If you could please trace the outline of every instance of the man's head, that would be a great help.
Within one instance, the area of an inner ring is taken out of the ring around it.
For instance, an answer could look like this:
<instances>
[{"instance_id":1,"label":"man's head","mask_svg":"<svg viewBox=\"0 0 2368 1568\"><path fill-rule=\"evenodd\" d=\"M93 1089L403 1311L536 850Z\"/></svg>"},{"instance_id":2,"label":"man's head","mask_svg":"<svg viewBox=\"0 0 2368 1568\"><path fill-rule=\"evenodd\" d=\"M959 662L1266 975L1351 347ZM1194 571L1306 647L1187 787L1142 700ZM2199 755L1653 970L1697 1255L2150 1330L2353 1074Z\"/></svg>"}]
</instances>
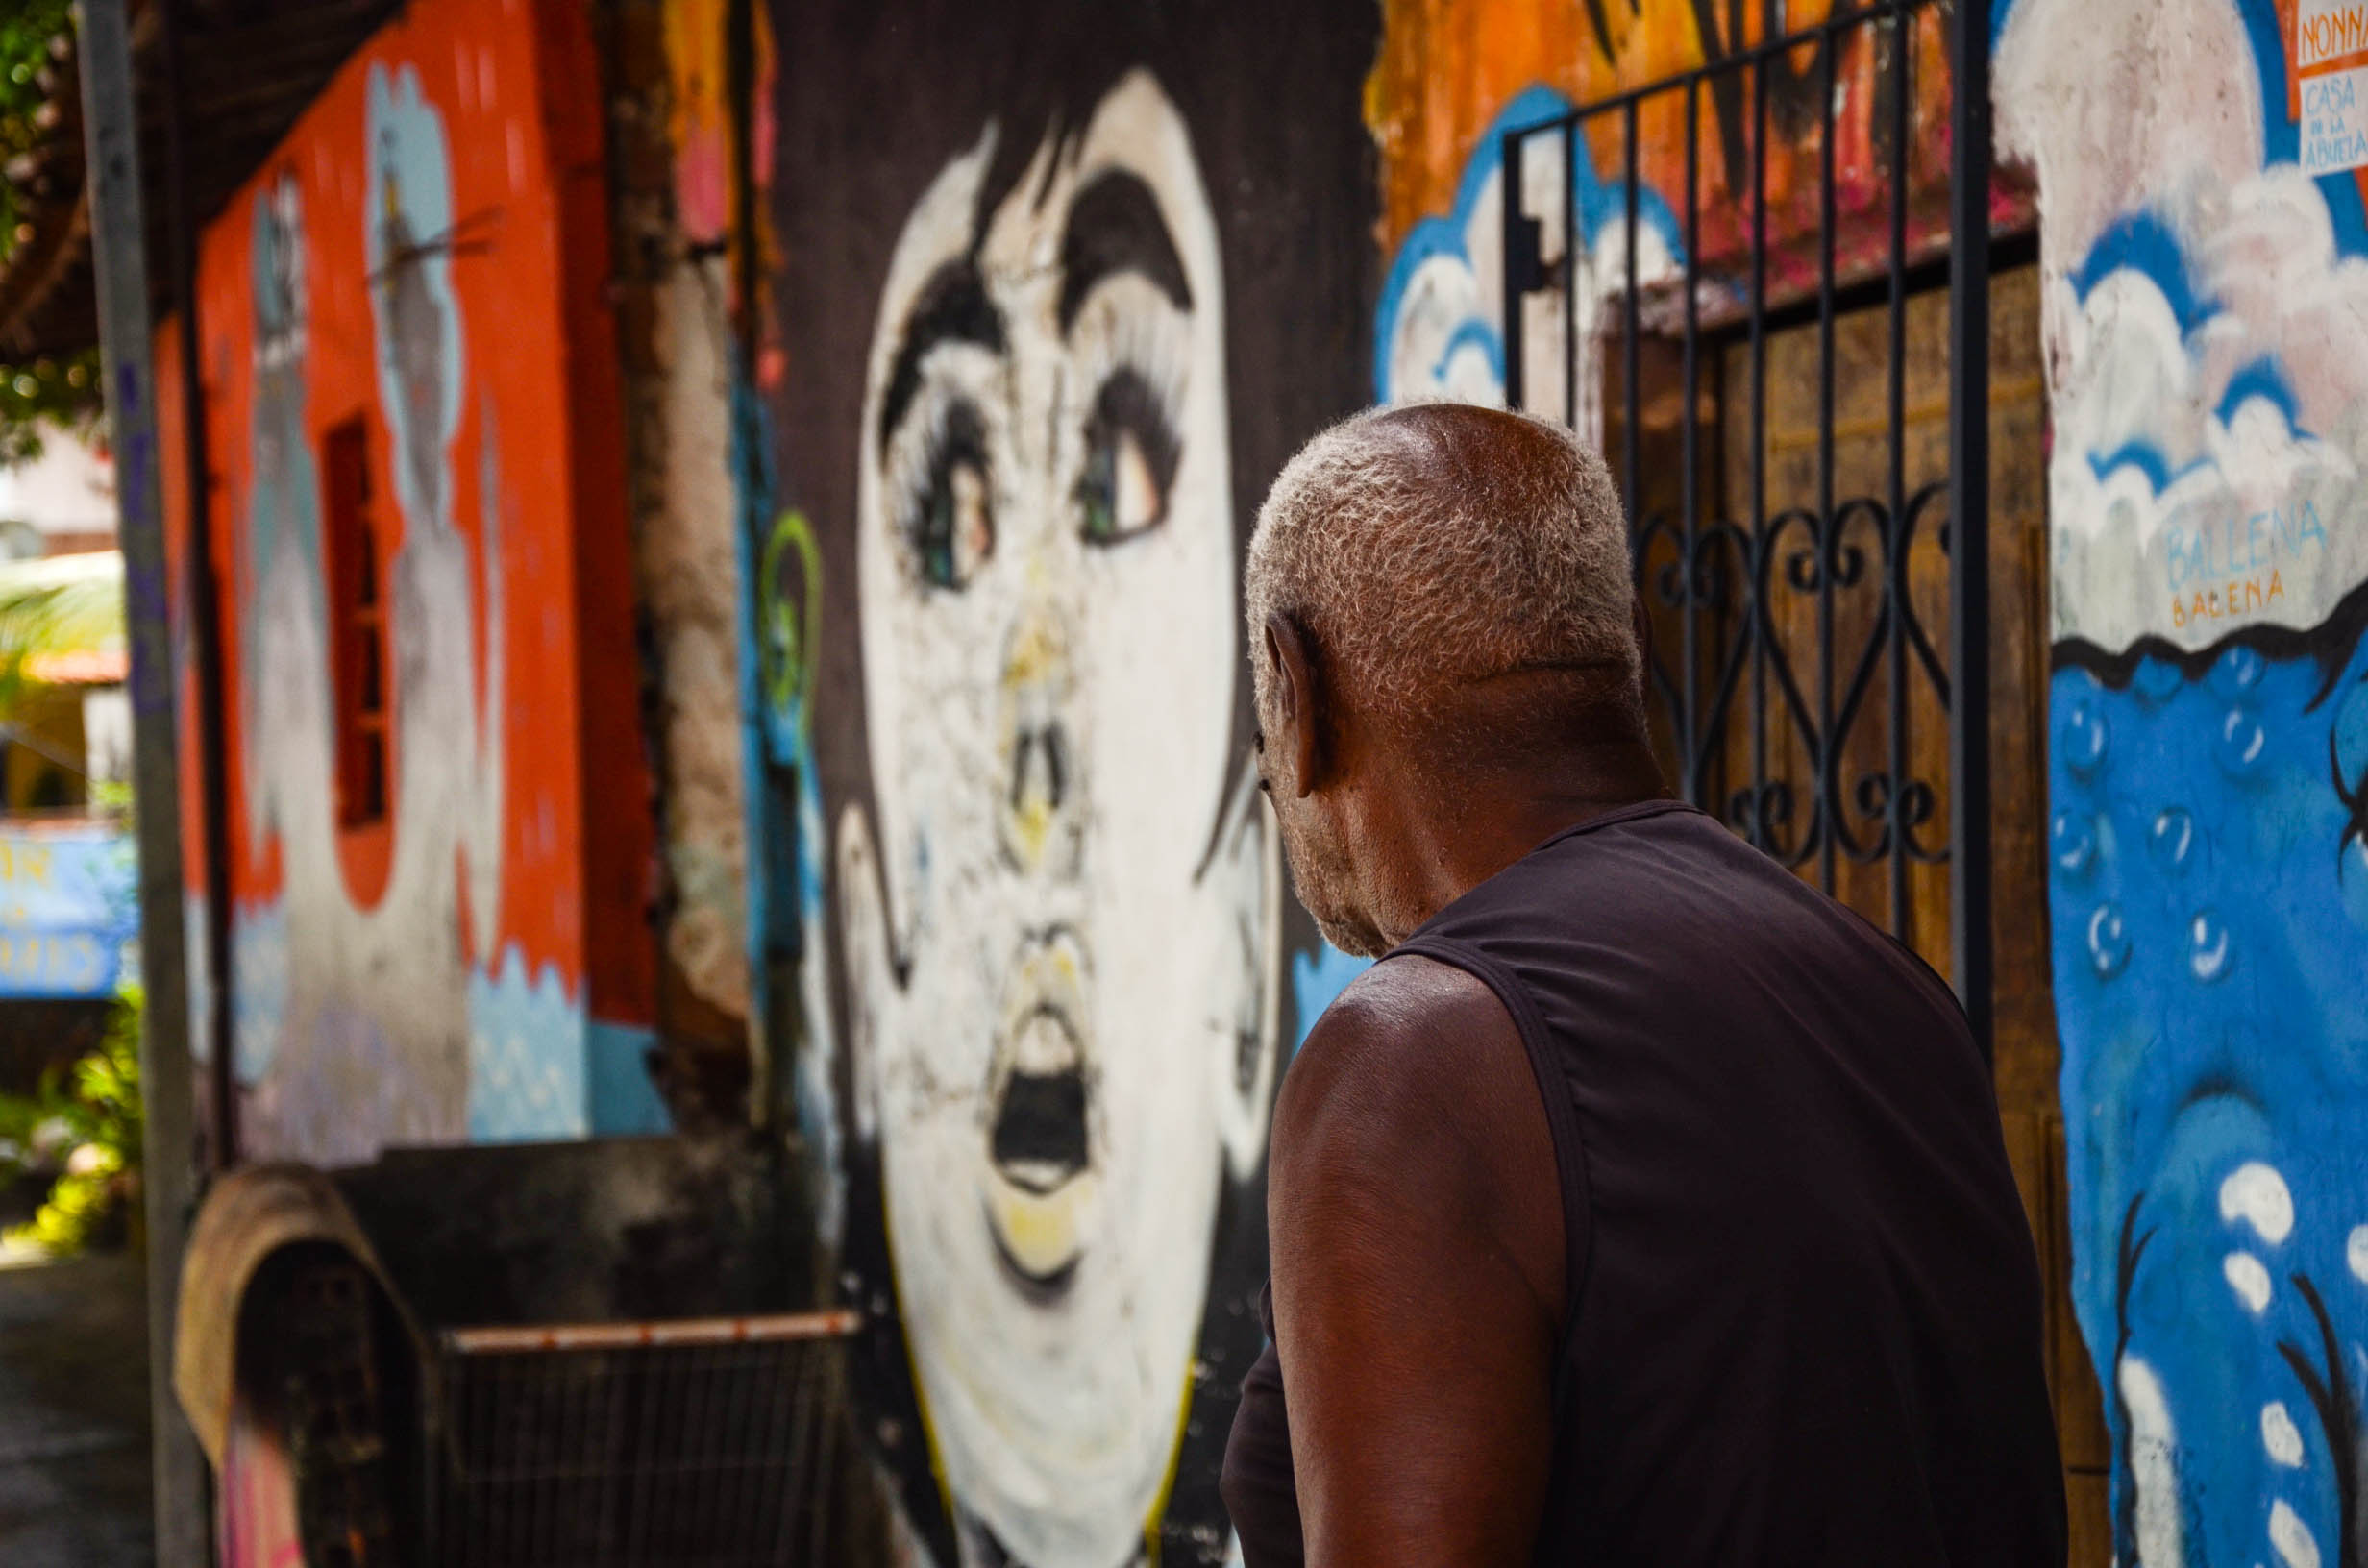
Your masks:
<instances>
[{"instance_id":1,"label":"man's head","mask_svg":"<svg viewBox=\"0 0 2368 1568\"><path fill-rule=\"evenodd\" d=\"M1332 943L1349 952L1377 956L1427 917L1400 857L1410 815L1441 828L1482 807L1494 790L1591 748L1642 749L1641 645L1621 502L1602 459L1561 427L1498 410L1442 402L1367 411L1318 435L1279 474L1261 511L1247 564L1246 604L1264 779L1272 796L1299 895Z\"/></svg>"}]
</instances>

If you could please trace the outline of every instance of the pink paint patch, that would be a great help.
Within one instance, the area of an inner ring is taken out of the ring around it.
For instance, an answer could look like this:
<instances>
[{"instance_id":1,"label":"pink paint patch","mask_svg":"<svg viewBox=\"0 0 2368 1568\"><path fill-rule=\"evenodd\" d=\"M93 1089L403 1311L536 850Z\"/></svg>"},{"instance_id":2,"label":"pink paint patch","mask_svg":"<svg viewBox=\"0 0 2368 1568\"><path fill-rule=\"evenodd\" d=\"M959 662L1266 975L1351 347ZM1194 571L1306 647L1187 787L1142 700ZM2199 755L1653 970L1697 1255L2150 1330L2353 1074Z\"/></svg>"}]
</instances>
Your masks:
<instances>
[{"instance_id":1,"label":"pink paint patch","mask_svg":"<svg viewBox=\"0 0 2368 1568\"><path fill-rule=\"evenodd\" d=\"M219 1558L226 1568L304 1568L293 1473L281 1435L257 1422L242 1399L234 1405L226 1438L219 1485L218 1531Z\"/></svg>"},{"instance_id":2,"label":"pink paint patch","mask_svg":"<svg viewBox=\"0 0 2368 1568\"><path fill-rule=\"evenodd\" d=\"M702 131L684 139L676 159L676 182L678 211L685 232L694 240L714 240L728 233L729 223L729 197L728 165L725 137L717 131Z\"/></svg>"}]
</instances>

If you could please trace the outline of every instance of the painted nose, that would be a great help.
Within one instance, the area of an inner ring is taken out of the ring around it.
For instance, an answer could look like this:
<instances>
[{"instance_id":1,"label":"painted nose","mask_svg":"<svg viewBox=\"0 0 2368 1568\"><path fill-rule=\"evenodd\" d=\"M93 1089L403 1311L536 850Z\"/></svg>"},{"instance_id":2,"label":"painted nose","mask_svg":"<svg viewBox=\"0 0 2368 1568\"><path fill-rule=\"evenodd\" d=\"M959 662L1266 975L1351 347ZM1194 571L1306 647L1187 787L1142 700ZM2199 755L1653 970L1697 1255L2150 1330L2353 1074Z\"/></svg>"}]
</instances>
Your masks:
<instances>
[{"instance_id":1,"label":"painted nose","mask_svg":"<svg viewBox=\"0 0 2368 1568\"><path fill-rule=\"evenodd\" d=\"M1026 606L1017 618L1007 641L1000 679L1002 770L999 809L1003 848L1020 870L1033 871L1063 856L1074 841L1081 793L1072 717L1074 677L1068 626L1049 603L1039 601Z\"/></svg>"}]
</instances>

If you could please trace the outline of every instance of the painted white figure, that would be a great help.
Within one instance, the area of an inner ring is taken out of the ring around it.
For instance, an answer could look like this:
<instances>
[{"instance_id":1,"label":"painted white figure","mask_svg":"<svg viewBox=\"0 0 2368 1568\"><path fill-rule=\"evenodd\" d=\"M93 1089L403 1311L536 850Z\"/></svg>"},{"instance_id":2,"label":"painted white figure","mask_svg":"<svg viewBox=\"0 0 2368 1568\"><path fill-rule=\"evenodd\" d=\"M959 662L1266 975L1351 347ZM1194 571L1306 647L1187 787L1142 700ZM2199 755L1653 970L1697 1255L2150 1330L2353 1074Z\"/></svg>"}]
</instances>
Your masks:
<instances>
[{"instance_id":1,"label":"painted white figure","mask_svg":"<svg viewBox=\"0 0 2368 1568\"><path fill-rule=\"evenodd\" d=\"M583 1097L549 1081L581 1066L581 1013L549 969L538 983L512 950L497 965L505 767L498 714L506 686L500 546L504 507L494 411L484 408L481 453L481 537L474 542L454 525L451 448L466 395L465 331L445 254L417 242L451 228L450 157L443 116L409 68L374 67L369 76L365 241L378 385L392 450L385 454L398 544L388 564L394 723L388 797L392 850L384 891L366 907L352 895L339 858L318 474L307 424L308 220L294 177L284 176L258 207L253 265L257 306L253 465L241 562L247 801L255 843L277 843L284 885L278 900L238 910L233 945L240 1005L235 1062L253 1095L243 1113L256 1149L330 1164L367 1160L387 1142L454 1141L469 1136L555 1136L582 1132ZM461 950L463 898L477 950ZM517 1087L498 1103L486 1103L485 1087Z\"/></svg>"},{"instance_id":2,"label":"painted white figure","mask_svg":"<svg viewBox=\"0 0 2368 1568\"><path fill-rule=\"evenodd\" d=\"M944 169L910 214L887 272L871 351L861 429L857 562L874 821L852 806L839 818L836 876L857 1136L877 1148L889 1249L924 1415L967 1557L1053 1568L1110 1568L1139 1556L1166 1487L1188 1398L1222 1181L1253 1174L1262 1158L1278 1036L1279 865L1262 805L1236 749L1237 571L1219 238L1184 122L1156 83L1137 72L1113 86L1073 139L1048 141L1005 201L978 212L996 130Z\"/></svg>"}]
</instances>

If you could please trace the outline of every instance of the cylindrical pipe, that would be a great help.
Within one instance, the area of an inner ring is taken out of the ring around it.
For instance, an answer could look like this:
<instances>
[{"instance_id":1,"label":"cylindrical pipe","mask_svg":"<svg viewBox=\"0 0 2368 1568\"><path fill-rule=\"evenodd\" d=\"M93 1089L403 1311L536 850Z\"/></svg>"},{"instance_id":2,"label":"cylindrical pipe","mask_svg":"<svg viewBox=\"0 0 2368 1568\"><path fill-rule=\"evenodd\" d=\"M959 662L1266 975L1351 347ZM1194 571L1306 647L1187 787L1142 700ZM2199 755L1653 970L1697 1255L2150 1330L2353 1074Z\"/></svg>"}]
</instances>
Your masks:
<instances>
[{"instance_id":1,"label":"cylindrical pipe","mask_svg":"<svg viewBox=\"0 0 2368 1568\"><path fill-rule=\"evenodd\" d=\"M448 1352L461 1356L648 1348L765 1341L817 1340L851 1336L860 1325L860 1315L851 1309L806 1312L609 1323L464 1327L442 1331L439 1341Z\"/></svg>"}]
</instances>

